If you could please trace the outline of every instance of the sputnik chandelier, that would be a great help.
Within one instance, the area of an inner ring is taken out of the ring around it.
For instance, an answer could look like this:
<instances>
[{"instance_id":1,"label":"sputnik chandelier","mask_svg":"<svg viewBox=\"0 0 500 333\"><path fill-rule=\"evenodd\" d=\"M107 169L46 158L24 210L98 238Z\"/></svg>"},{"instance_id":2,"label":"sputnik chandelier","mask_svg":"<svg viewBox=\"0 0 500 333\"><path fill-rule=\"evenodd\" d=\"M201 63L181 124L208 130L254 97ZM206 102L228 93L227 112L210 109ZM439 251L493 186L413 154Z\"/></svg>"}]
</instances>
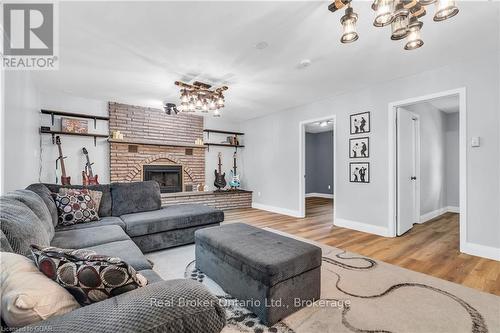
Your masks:
<instances>
[{"instance_id":1,"label":"sputnik chandelier","mask_svg":"<svg viewBox=\"0 0 500 333\"><path fill-rule=\"evenodd\" d=\"M212 85L196 81L191 84L184 83L176 80L175 84L181 88L180 93L180 105L176 108L180 112L195 112L206 113L213 112L213 117L220 117L221 114L220 109L224 107L225 100L223 93L229 88L225 85L215 89L210 89Z\"/></svg>"},{"instance_id":2,"label":"sputnik chandelier","mask_svg":"<svg viewBox=\"0 0 500 333\"><path fill-rule=\"evenodd\" d=\"M421 37L421 31L423 24L419 19L426 15L428 6L435 4L435 12L433 20L437 22L443 21L458 14L459 10L456 4L455 0L375 0L371 6L375 13L375 18L373 24L376 27L383 27L391 25L392 32L391 37L392 40L401 40L406 38L404 50L413 50L421 47L424 43ZM347 6L345 13L340 20L343 30L341 38L341 43L350 43L356 41L359 37L356 27L358 17L351 5L351 0L336 0L327 7L332 13Z\"/></svg>"}]
</instances>

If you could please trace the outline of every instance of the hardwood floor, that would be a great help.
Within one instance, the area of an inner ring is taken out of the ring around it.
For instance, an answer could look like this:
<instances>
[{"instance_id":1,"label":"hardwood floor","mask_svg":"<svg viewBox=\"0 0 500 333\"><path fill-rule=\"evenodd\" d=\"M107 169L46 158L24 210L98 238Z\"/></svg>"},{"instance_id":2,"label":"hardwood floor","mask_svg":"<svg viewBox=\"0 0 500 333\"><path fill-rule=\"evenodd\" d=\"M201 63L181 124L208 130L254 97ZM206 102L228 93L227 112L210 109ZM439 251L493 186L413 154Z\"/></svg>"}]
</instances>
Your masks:
<instances>
[{"instance_id":1,"label":"hardwood floor","mask_svg":"<svg viewBox=\"0 0 500 333\"><path fill-rule=\"evenodd\" d=\"M282 231L366 256L399 266L500 296L500 262L460 253L459 248L459 231L458 214L449 213L430 221L415 226L403 236L394 238L388 238L339 227L333 226L332 219L333 200L320 198L308 198L306 202L307 218L300 219L250 208L225 211L225 222L241 222L260 227L267 227Z\"/></svg>"}]
</instances>

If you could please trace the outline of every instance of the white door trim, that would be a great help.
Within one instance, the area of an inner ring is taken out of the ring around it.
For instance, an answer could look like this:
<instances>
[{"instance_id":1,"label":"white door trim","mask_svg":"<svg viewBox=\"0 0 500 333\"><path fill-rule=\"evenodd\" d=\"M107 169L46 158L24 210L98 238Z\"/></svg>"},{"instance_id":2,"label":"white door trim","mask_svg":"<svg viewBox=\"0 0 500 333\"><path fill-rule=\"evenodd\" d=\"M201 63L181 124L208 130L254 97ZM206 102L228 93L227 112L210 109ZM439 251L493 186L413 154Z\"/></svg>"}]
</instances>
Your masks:
<instances>
[{"instance_id":1,"label":"white door trim","mask_svg":"<svg viewBox=\"0 0 500 333\"><path fill-rule=\"evenodd\" d=\"M333 120L333 177L334 195L337 182L336 173L337 169L336 164L337 159L336 156L337 151L336 146L336 139L337 135L336 126L336 116L334 115L329 116L305 120L299 123L299 139L300 137L299 146L299 214L301 218L305 217L305 196L306 198L305 189L305 125L310 123L324 121L329 120ZM336 213L336 209L334 204L333 211L333 221L335 221Z\"/></svg>"},{"instance_id":2,"label":"white door trim","mask_svg":"<svg viewBox=\"0 0 500 333\"><path fill-rule=\"evenodd\" d=\"M443 97L456 95L459 96L459 129L460 145L459 149L460 155L459 170L460 178L460 251L465 252L467 240L467 144L467 121L466 98L466 87L455 89L389 103L388 108L388 142L389 162L388 166L389 186L388 210L389 214L389 235L395 238L397 227L397 209L396 198L397 194L396 153L396 113L397 107L402 107L419 102L431 100Z\"/></svg>"}]
</instances>

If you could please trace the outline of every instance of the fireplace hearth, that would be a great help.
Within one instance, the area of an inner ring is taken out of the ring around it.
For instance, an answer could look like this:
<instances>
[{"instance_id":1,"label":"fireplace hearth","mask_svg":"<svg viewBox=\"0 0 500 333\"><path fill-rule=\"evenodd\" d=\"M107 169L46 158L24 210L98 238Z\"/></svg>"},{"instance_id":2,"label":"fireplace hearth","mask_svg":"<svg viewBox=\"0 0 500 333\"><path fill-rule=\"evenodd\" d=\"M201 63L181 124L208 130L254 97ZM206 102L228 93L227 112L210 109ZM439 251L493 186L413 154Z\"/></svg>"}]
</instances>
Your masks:
<instances>
[{"instance_id":1,"label":"fireplace hearth","mask_svg":"<svg viewBox=\"0 0 500 333\"><path fill-rule=\"evenodd\" d=\"M181 192L183 191L182 172L182 166L178 165L143 165L143 180L153 180L158 182L160 186L161 193L168 193Z\"/></svg>"}]
</instances>

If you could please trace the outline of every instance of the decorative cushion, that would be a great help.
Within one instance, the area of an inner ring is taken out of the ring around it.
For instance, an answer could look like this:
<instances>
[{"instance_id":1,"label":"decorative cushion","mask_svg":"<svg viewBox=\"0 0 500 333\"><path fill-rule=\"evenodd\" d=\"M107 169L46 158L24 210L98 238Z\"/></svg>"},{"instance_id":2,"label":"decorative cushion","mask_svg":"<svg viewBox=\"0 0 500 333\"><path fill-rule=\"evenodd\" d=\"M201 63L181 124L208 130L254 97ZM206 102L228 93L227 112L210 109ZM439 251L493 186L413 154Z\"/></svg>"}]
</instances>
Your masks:
<instances>
[{"instance_id":1,"label":"decorative cushion","mask_svg":"<svg viewBox=\"0 0 500 333\"><path fill-rule=\"evenodd\" d=\"M103 194L103 192L99 191L91 190L87 189L90 196L94 202L96 211L99 212L99 209L101 201ZM65 194L72 190L72 189L61 187L63 188L60 188L58 193L61 194Z\"/></svg>"},{"instance_id":2,"label":"decorative cushion","mask_svg":"<svg viewBox=\"0 0 500 333\"><path fill-rule=\"evenodd\" d=\"M119 258L100 255L90 250L81 250L63 249L52 247L43 248L34 245L31 247L35 262L40 270L47 276L66 288L76 299L80 304L85 305L100 301L146 285L148 280L143 276L139 274L129 265Z\"/></svg>"},{"instance_id":3,"label":"decorative cushion","mask_svg":"<svg viewBox=\"0 0 500 333\"><path fill-rule=\"evenodd\" d=\"M75 189L68 189L64 192L55 194L55 200L59 213L59 224L67 226L68 225L72 225L78 223L83 223L99 220L98 211L95 203L90 195L89 190L83 189L79 190Z\"/></svg>"},{"instance_id":4,"label":"decorative cushion","mask_svg":"<svg viewBox=\"0 0 500 333\"><path fill-rule=\"evenodd\" d=\"M13 253L2 253L1 268L1 284L2 288L1 305L1 317L9 327L21 327L47 319L51 317L64 314L80 307L78 303L70 293L55 282L49 279L42 273L37 268L33 261L23 256Z\"/></svg>"},{"instance_id":5,"label":"decorative cushion","mask_svg":"<svg viewBox=\"0 0 500 333\"><path fill-rule=\"evenodd\" d=\"M2 197L0 199L0 229L4 234L13 252L27 256L31 256L30 244L38 244L42 246L49 246L51 238L41 221L31 209L23 203L17 200L10 198Z\"/></svg>"}]
</instances>

